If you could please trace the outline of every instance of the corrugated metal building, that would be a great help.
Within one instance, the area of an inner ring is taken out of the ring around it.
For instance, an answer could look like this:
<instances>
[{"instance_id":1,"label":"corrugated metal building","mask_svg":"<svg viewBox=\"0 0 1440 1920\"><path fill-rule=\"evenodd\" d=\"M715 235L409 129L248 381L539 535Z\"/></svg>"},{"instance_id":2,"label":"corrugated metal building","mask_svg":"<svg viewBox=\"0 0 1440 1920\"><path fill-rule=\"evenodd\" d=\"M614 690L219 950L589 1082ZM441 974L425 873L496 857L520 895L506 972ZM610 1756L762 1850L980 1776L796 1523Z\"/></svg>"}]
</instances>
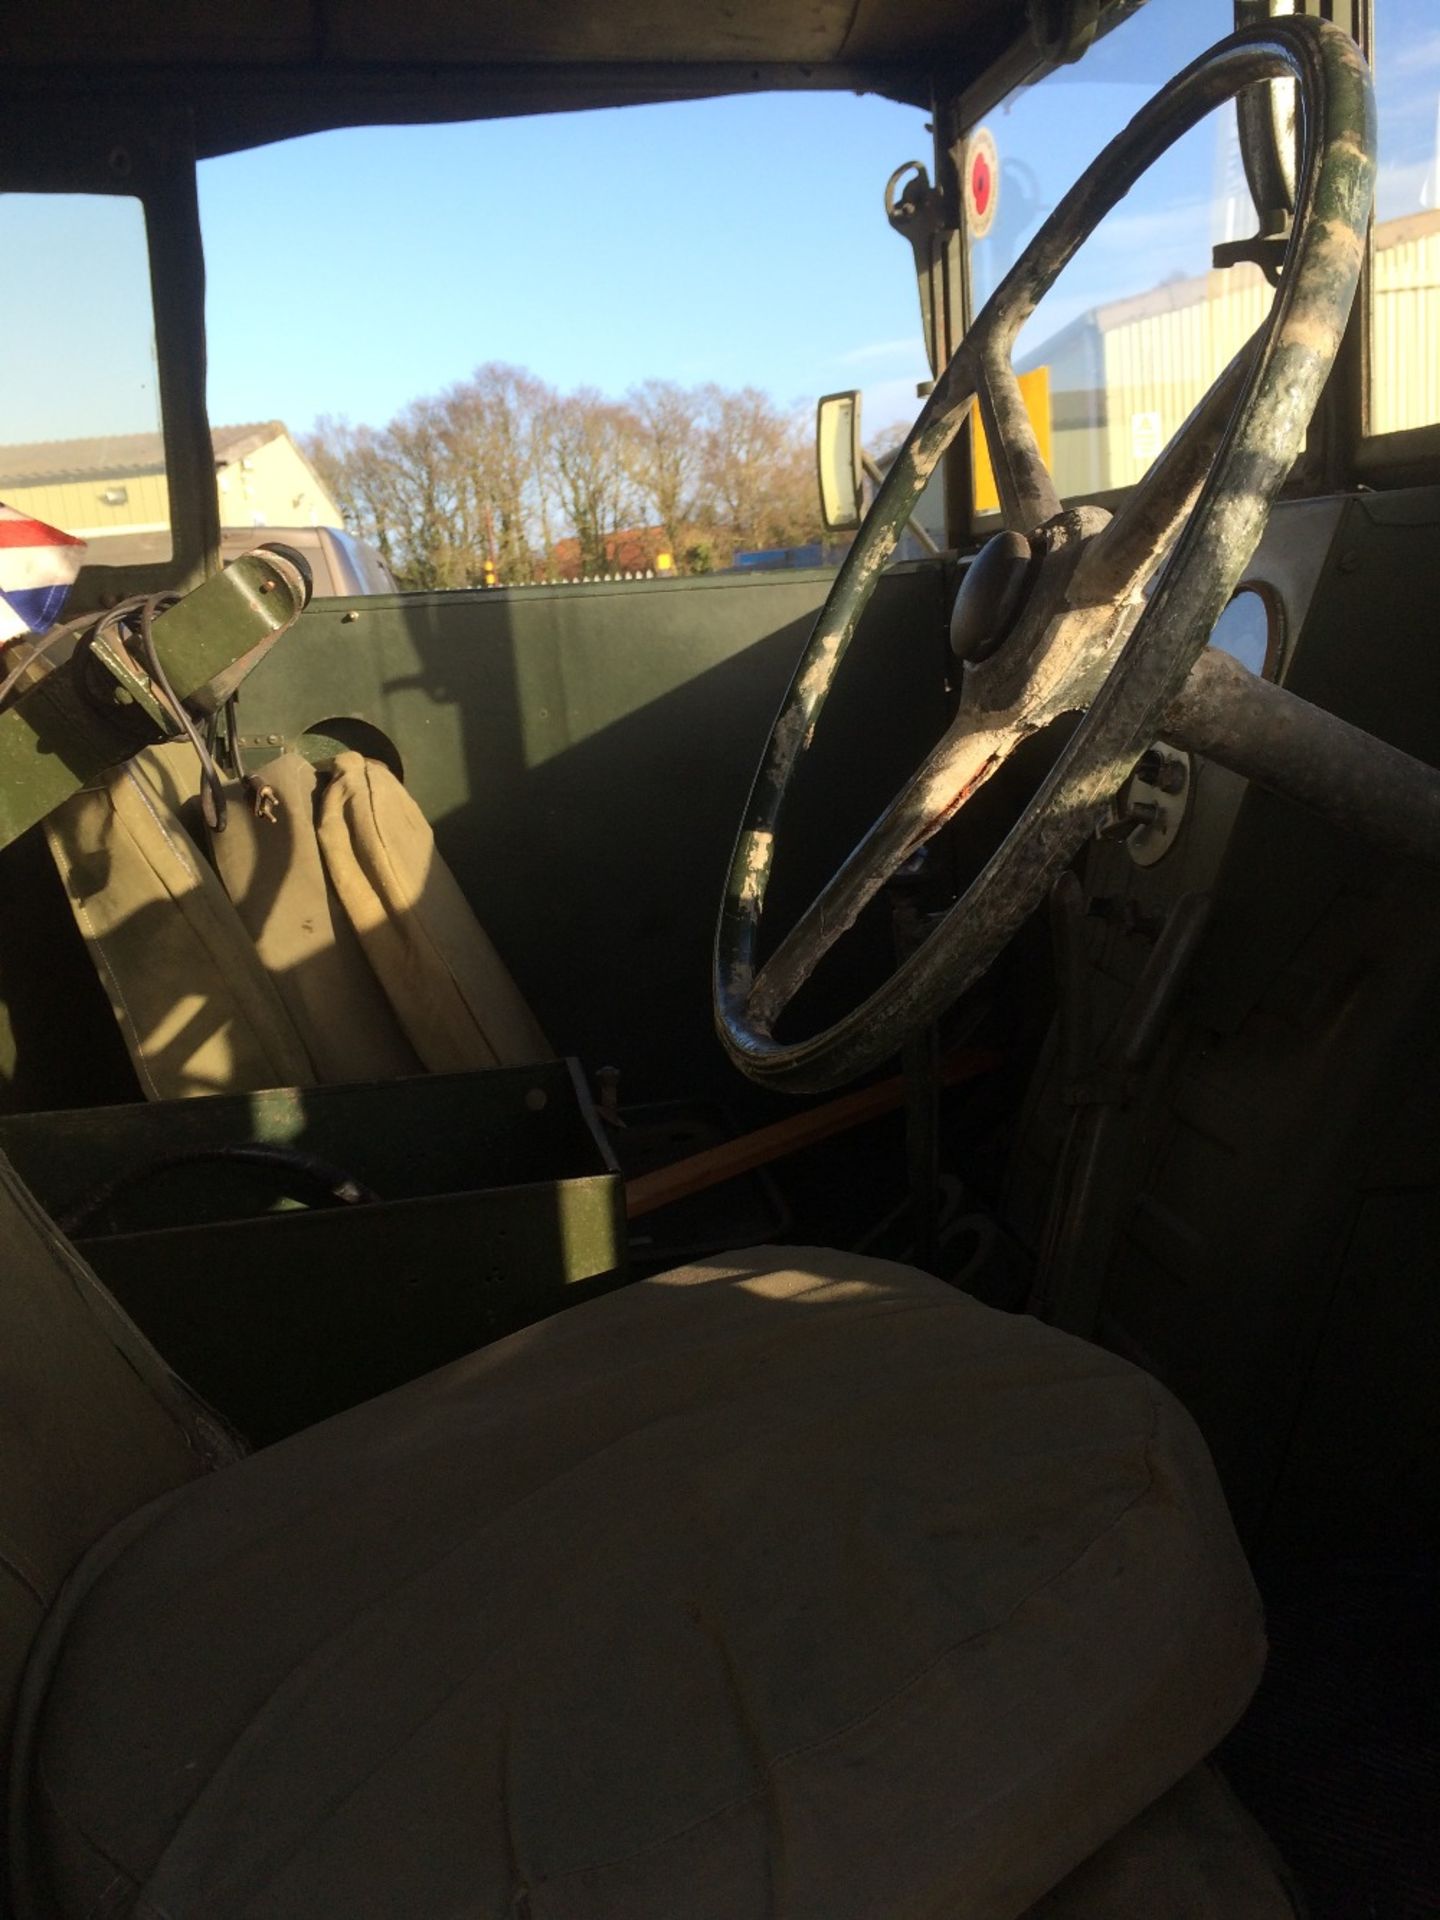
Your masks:
<instances>
[{"instance_id":1,"label":"corrugated metal building","mask_svg":"<svg viewBox=\"0 0 1440 1920\"><path fill-rule=\"evenodd\" d=\"M1440 208L1389 221L1376 229L1372 366L1371 431L1384 432L1440 421Z\"/></svg>"},{"instance_id":2,"label":"corrugated metal building","mask_svg":"<svg viewBox=\"0 0 1440 1920\"><path fill-rule=\"evenodd\" d=\"M147 534L169 531L169 508L162 436L152 432L0 447L0 500L64 531L92 540L110 533ZM343 526L338 506L280 421L215 428L213 434L221 524L228 527Z\"/></svg>"},{"instance_id":3,"label":"corrugated metal building","mask_svg":"<svg viewBox=\"0 0 1440 1920\"><path fill-rule=\"evenodd\" d=\"M1170 283L1082 314L1026 358L1021 369L1049 367L1054 470L1062 495L1077 495L1129 485L1140 476L1236 351L1262 322L1272 294L1258 267L1244 265ZM1375 230L1373 431L1387 431L1440 420L1440 209L1380 223Z\"/></svg>"}]
</instances>

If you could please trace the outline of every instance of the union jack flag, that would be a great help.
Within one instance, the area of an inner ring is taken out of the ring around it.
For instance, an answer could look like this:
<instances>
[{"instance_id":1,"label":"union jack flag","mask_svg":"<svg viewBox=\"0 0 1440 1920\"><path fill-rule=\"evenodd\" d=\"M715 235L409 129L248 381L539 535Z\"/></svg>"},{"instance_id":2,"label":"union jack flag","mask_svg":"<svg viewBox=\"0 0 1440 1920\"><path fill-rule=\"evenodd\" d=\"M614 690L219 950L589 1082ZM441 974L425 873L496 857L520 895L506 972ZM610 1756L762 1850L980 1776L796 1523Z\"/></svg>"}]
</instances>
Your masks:
<instances>
[{"instance_id":1,"label":"union jack flag","mask_svg":"<svg viewBox=\"0 0 1440 1920\"><path fill-rule=\"evenodd\" d=\"M82 564L86 543L0 502L0 647L26 632L40 633L56 622L68 592Z\"/></svg>"}]
</instances>

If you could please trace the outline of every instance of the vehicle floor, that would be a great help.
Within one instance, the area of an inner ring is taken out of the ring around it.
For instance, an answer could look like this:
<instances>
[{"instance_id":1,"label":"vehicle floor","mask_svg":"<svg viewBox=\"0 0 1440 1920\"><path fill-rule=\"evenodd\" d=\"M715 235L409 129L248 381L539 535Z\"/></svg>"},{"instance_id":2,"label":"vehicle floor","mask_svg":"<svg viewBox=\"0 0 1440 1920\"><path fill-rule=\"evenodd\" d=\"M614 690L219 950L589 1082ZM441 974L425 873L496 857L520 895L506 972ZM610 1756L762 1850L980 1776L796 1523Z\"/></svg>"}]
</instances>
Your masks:
<instances>
[{"instance_id":1,"label":"vehicle floor","mask_svg":"<svg viewBox=\"0 0 1440 1920\"><path fill-rule=\"evenodd\" d=\"M1259 1571L1272 1649L1255 1702L1220 1756L1231 1783L1273 1840L1306 1892L1311 1920L1428 1920L1440 1914L1440 1662L1436 1656L1436 1629L1440 1619L1440 1555L1420 1553L1286 1565Z\"/></svg>"}]
</instances>

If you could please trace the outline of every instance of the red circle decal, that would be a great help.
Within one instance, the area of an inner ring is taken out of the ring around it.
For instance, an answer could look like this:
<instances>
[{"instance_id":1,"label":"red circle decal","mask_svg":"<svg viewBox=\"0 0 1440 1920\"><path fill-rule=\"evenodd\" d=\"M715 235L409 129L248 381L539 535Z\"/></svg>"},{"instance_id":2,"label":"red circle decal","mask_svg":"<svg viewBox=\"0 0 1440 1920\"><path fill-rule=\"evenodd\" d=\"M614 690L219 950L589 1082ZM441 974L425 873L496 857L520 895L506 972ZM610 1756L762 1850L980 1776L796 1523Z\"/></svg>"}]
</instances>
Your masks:
<instances>
[{"instance_id":1,"label":"red circle decal","mask_svg":"<svg viewBox=\"0 0 1440 1920\"><path fill-rule=\"evenodd\" d=\"M969 137L963 178L966 222L971 240L979 240L987 234L996 217L1003 184L996 144L988 129L982 126L975 129Z\"/></svg>"}]
</instances>

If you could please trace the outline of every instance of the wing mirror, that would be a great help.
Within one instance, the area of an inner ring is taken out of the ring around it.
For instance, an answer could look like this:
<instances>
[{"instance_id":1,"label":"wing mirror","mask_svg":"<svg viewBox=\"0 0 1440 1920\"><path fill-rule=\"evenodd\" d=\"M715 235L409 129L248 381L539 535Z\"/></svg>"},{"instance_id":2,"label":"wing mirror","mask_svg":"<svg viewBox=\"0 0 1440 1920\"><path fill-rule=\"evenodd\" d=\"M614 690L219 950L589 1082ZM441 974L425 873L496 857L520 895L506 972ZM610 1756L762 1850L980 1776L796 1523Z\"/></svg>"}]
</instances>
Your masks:
<instances>
[{"instance_id":1,"label":"wing mirror","mask_svg":"<svg viewBox=\"0 0 1440 1920\"><path fill-rule=\"evenodd\" d=\"M816 439L821 519L829 532L853 531L860 526L863 515L863 483L865 471L861 440L861 395L857 389L826 395L818 401Z\"/></svg>"},{"instance_id":2,"label":"wing mirror","mask_svg":"<svg viewBox=\"0 0 1440 1920\"><path fill-rule=\"evenodd\" d=\"M864 481L868 478L877 489L885 480L883 470L864 452L861 437L861 392L852 390L823 396L817 407L817 463L822 523L828 532L849 532L860 528L864 515ZM935 556L941 549L916 516L911 516L905 523L922 551Z\"/></svg>"}]
</instances>

